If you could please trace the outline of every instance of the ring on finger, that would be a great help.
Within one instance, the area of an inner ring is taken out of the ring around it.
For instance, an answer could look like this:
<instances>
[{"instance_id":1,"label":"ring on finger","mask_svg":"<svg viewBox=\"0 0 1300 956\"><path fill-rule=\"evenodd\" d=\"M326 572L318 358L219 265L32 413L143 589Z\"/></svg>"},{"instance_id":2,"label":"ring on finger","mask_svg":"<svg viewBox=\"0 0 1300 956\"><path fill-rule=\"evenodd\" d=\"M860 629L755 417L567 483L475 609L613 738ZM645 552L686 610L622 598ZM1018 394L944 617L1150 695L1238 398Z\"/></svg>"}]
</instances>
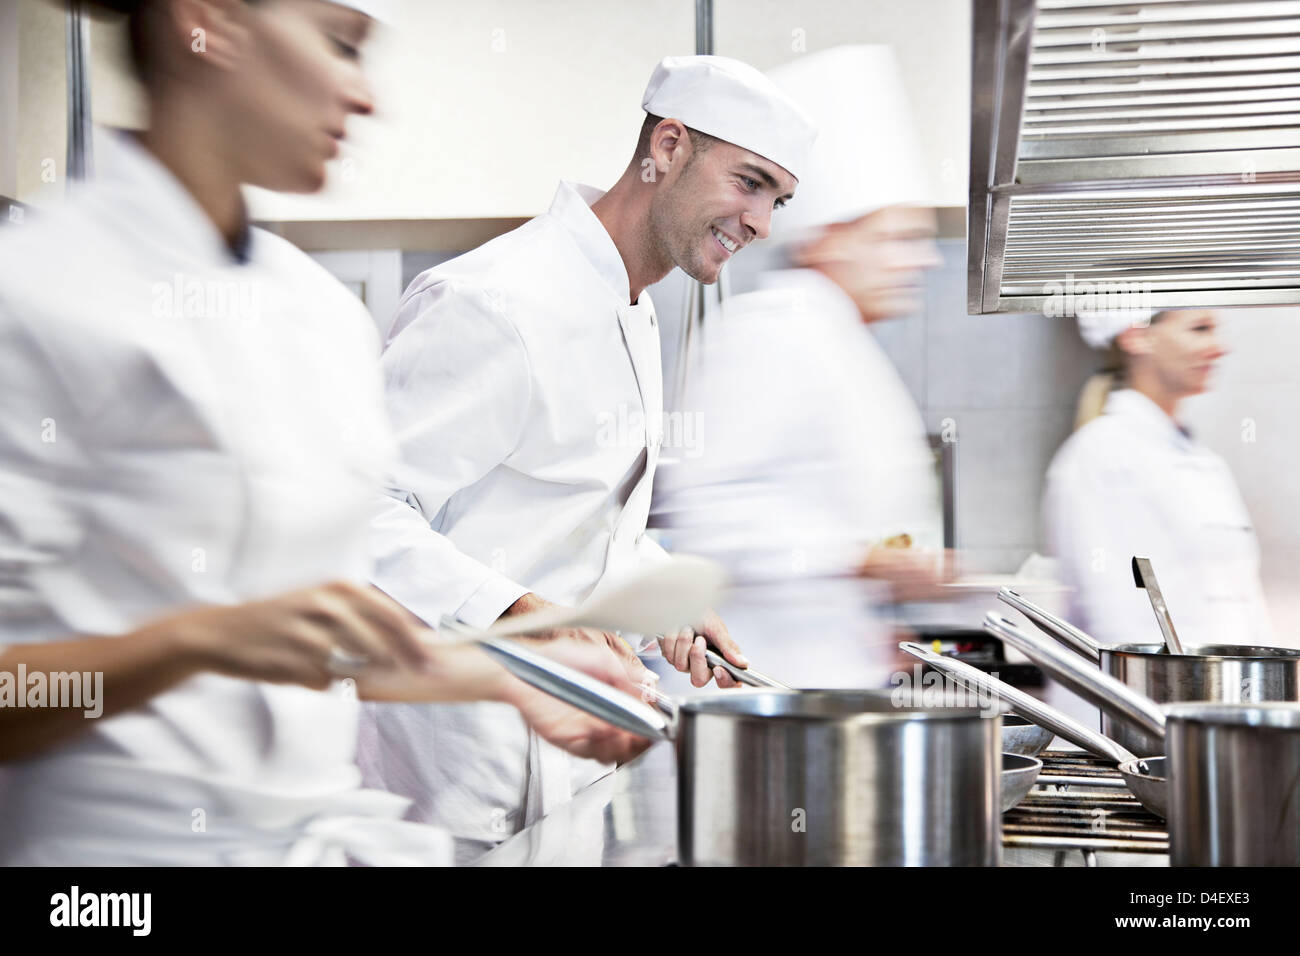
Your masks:
<instances>
[{"instance_id":1,"label":"ring on finger","mask_svg":"<svg viewBox=\"0 0 1300 956\"><path fill-rule=\"evenodd\" d=\"M333 675L341 678L357 676L366 666L369 662L367 657L350 653L338 647L333 647L328 656L326 664L327 670Z\"/></svg>"}]
</instances>

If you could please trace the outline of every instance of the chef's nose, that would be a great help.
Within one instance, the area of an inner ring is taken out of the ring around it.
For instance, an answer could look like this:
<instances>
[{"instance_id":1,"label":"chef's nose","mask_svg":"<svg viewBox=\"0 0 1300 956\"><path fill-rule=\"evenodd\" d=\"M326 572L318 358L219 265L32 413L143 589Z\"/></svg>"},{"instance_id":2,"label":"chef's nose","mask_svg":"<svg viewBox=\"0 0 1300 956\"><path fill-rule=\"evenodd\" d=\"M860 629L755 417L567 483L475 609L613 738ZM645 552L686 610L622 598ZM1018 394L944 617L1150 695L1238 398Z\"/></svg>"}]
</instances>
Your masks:
<instances>
[{"instance_id":1,"label":"chef's nose","mask_svg":"<svg viewBox=\"0 0 1300 956\"><path fill-rule=\"evenodd\" d=\"M772 208L765 199L760 198L758 202L753 204L741 214L741 224L754 238L763 239L769 237L772 212Z\"/></svg>"},{"instance_id":2,"label":"chef's nose","mask_svg":"<svg viewBox=\"0 0 1300 956\"><path fill-rule=\"evenodd\" d=\"M352 71L347 79L343 88L343 98L345 108L349 114L366 115L371 115L375 108L372 90L364 72L358 68Z\"/></svg>"}]
</instances>

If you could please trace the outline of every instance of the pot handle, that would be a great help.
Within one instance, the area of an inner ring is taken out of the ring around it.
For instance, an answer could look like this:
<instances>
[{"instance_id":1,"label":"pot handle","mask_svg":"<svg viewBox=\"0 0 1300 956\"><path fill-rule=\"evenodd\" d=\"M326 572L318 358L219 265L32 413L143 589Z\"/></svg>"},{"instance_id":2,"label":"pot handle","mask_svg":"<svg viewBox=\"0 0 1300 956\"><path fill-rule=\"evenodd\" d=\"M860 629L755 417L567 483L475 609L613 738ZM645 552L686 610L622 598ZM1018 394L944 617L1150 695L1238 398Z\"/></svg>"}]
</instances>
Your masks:
<instances>
[{"instance_id":1,"label":"pot handle","mask_svg":"<svg viewBox=\"0 0 1300 956\"><path fill-rule=\"evenodd\" d=\"M1070 648L1095 664L1100 664L1101 645L1089 635L1060 618L1024 598L1011 588L1003 587L998 592L998 598L1024 615L1040 629L1063 645Z\"/></svg>"},{"instance_id":2,"label":"pot handle","mask_svg":"<svg viewBox=\"0 0 1300 956\"><path fill-rule=\"evenodd\" d=\"M659 713L625 693L580 671L529 650L512 641L495 637L484 637L477 640L479 646L521 680L596 717L639 736L655 739L672 739L675 725Z\"/></svg>"},{"instance_id":3,"label":"pot handle","mask_svg":"<svg viewBox=\"0 0 1300 956\"><path fill-rule=\"evenodd\" d=\"M1051 641L1022 629L996 612L989 612L985 620L985 630L1024 653L1059 682L1124 723L1163 740L1165 735L1165 715L1157 704L1113 677L1088 664Z\"/></svg>"},{"instance_id":4,"label":"pot handle","mask_svg":"<svg viewBox=\"0 0 1300 956\"><path fill-rule=\"evenodd\" d=\"M1134 759L1134 755L1116 742L1093 731L1034 697L967 663L934 653L922 645L910 642L901 642L899 648L962 682L1007 703L1014 712L1089 752L1118 764Z\"/></svg>"}]
</instances>

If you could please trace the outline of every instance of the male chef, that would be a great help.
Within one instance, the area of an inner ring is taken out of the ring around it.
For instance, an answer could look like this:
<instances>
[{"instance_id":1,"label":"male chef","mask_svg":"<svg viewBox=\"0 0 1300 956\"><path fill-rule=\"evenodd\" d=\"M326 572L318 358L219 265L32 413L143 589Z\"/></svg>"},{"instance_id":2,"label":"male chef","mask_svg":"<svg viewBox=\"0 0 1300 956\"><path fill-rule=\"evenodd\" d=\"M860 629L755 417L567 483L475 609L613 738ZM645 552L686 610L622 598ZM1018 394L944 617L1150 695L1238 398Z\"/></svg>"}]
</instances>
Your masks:
<instances>
[{"instance_id":1,"label":"male chef","mask_svg":"<svg viewBox=\"0 0 1300 956\"><path fill-rule=\"evenodd\" d=\"M678 267L699 282L714 283L728 260L751 241L768 236L774 210L792 197L816 133L796 104L753 67L721 56L666 57L655 69L643 96L644 121L634 157L608 193L563 181L547 213L465 255L423 272L405 291L382 359L389 407L405 460L373 522L377 585L431 624L447 613L477 627L552 603L574 606L663 551L643 533L664 429L658 319L645 289ZM374 708L362 733L361 762L369 783L411 797L418 819L445 827L458 838L458 860L466 861L571 797L573 790L602 772L596 764L573 760L530 735L517 713L505 707L474 705ZM715 615L696 628L661 640L664 655L699 687L711 677L704 655L705 636L740 667L748 663ZM647 673L618 635L592 634L628 659L632 673ZM722 687L734 683L720 668L712 675Z\"/></svg>"}]
</instances>

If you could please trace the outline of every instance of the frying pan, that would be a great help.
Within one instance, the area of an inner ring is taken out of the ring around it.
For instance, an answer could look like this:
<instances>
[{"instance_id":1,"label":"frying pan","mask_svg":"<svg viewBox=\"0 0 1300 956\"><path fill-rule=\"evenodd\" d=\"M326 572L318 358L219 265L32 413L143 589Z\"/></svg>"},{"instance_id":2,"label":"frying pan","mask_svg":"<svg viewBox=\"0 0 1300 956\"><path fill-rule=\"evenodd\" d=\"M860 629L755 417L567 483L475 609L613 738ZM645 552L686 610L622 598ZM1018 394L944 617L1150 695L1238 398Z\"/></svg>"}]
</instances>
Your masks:
<instances>
[{"instance_id":1,"label":"frying pan","mask_svg":"<svg viewBox=\"0 0 1300 956\"><path fill-rule=\"evenodd\" d=\"M919 644L902 641L899 648L976 690L1006 703L1016 714L1041 726L1050 736L1059 736L1091 753L1115 763L1128 788L1145 808L1163 818L1167 815L1168 792L1164 757L1138 758L1118 743L1091 730L1041 701L970 665L935 653ZM1002 636L1001 630L990 629L991 633Z\"/></svg>"}]
</instances>

